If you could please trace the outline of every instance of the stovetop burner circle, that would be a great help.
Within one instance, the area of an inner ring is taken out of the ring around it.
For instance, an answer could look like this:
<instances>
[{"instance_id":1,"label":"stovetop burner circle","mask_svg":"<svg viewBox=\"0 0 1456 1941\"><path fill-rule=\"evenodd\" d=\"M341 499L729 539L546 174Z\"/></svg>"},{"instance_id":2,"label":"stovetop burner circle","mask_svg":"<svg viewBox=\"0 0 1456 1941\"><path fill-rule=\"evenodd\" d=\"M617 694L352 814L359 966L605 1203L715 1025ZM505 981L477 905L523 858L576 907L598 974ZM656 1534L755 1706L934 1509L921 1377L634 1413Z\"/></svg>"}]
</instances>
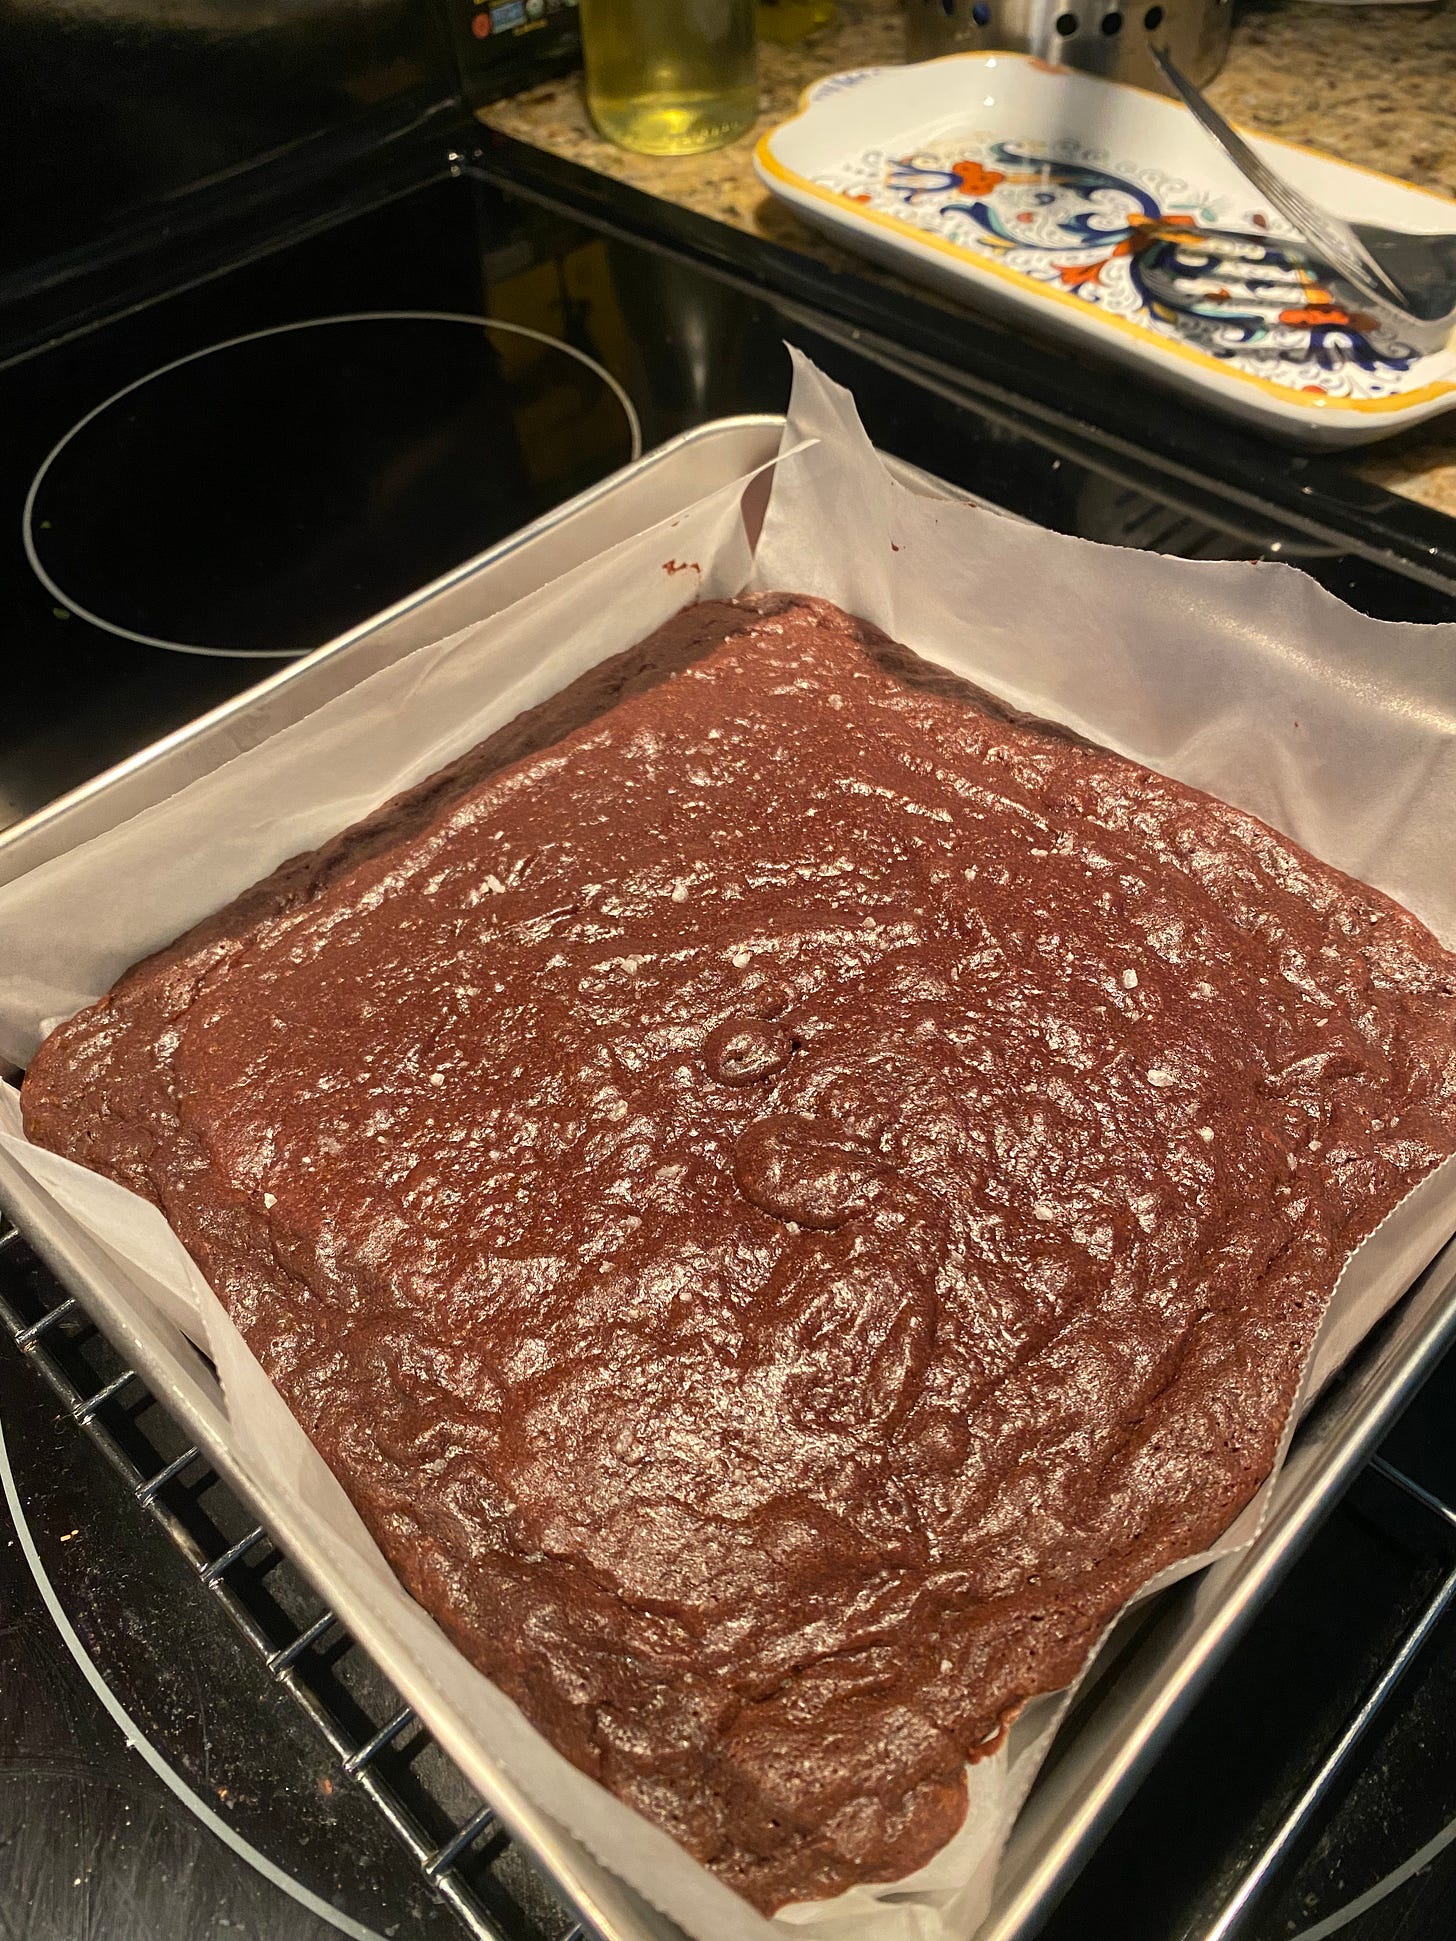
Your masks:
<instances>
[{"instance_id":1,"label":"stovetop burner circle","mask_svg":"<svg viewBox=\"0 0 1456 1941\"><path fill-rule=\"evenodd\" d=\"M310 318L249 332L188 353L132 380L83 415L51 448L29 484L21 533L31 568L60 607L107 633L147 647L209 657L289 659L309 651L507 536L642 453L641 421L623 384L590 352L523 323L453 311L384 310ZM436 327L430 344L398 325Z\"/></svg>"}]
</instances>

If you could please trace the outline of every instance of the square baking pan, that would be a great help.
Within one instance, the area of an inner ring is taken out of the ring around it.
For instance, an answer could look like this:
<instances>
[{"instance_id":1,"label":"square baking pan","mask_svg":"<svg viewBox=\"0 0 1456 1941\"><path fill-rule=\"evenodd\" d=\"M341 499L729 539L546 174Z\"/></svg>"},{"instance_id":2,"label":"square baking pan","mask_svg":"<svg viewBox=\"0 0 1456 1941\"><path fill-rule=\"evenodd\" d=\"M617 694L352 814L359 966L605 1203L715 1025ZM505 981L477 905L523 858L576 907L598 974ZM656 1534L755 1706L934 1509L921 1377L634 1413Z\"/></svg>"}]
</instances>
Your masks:
<instances>
[{"instance_id":1,"label":"square baking pan","mask_svg":"<svg viewBox=\"0 0 1456 1941\"><path fill-rule=\"evenodd\" d=\"M1098 1657L1013 1830L981 1941L1029 1941L1202 1687L1456 1334L1456 1241L1451 1241L1402 1297L1304 1419L1277 1484L1264 1528L1255 1543L1133 1610ZM13 879L136 814L304 716L383 666L503 608L572 567L765 464L777 451L784 419L765 414L720 420L685 433L495 547L0 835L0 884ZM84 1235L28 1195L8 1209L37 1252L346 1622L350 1618L348 1588L327 1580L232 1455L223 1400L208 1366L180 1331L155 1312L117 1302ZM678 1930L618 1881L495 1768L489 1802L603 1941L661 1941ZM893 475L916 491L963 499L969 496L891 458ZM382 1670L393 1679L398 1668L374 1645ZM753 488L745 494L745 518L754 517ZM491 1770L488 1746L473 1763Z\"/></svg>"}]
</instances>

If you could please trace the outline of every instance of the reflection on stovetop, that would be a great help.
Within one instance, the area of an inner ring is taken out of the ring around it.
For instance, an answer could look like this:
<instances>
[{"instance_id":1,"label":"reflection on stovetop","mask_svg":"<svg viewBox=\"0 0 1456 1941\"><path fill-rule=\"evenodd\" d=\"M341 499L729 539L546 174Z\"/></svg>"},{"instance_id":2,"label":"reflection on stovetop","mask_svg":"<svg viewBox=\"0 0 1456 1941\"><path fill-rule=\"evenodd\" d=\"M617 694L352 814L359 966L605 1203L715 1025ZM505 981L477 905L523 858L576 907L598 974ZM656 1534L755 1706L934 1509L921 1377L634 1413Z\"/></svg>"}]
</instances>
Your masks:
<instances>
[{"instance_id":1,"label":"reflection on stovetop","mask_svg":"<svg viewBox=\"0 0 1456 1941\"><path fill-rule=\"evenodd\" d=\"M594 358L538 330L463 313L377 310L274 326L202 349L144 376L89 410L48 452L28 492L22 533L33 572L70 617L137 644L199 654L248 653L280 658L312 649L630 461L640 450L640 431L631 402Z\"/></svg>"},{"instance_id":2,"label":"reflection on stovetop","mask_svg":"<svg viewBox=\"0 0 1456 1941\"><path fill-rule=\"evenodd\" d=\"M1213 489L1152 479L1127 452L1072 447L1013 403L960 398L930 373L915 378L830 320L485 182L447 178L0 372L0 582L6 586L7 698L0 755L0 825L17 819L271 671L266 659L214 660L165 652L89 623L76 606L132 633L201 646L289 652L319 644L613 469L630 451L622 407L578 359L445 326L355 326L345 354L343 328L277 332L309 319L383 310L485 315L545 336L602 365L634 403L647 447L710 417L784 408L789 385L787 338L854 390L869 432L882 447L1041 523L1104 541L1204 558L1292 558L1352 603L1388 617L1436 618L1456 610L1447 596ZM67 432L113 398L53 459L32 506L33 546L50 586L28 564L21 534L29 488ZM271 332L242 350L198 358L210 345ZM192 361L152 383L137 382L183 358Z\"/></svg>"},{"instance_id":3,"label":"reflection on stovetop","mask_svg":"<svg viewBox=\"0 0 1456 1941\"><path fill-rule=\"evenodd\" d=\"M113 630L195 646L288 654L320 644L607 474L631 458L636 431L623 404L591 366L598 340L623 364L602 245L590 256L541 219L520 239L476 219L485 192L443 181L293 247L0 372L7 437L0 452L0 529L10 652L0 817L10 822L272 671L265 658L220 661L159 651ZM449 324L398 321L288 330L306 319L379 311L490 315L513 328L486 332ZM27 492L43 467L28 525L45 585L25 556L22 527ZM655 413L647 433L657 441L671 429ZM253 339L204 357L208 346Z\"/></svg>"}]
</instances>

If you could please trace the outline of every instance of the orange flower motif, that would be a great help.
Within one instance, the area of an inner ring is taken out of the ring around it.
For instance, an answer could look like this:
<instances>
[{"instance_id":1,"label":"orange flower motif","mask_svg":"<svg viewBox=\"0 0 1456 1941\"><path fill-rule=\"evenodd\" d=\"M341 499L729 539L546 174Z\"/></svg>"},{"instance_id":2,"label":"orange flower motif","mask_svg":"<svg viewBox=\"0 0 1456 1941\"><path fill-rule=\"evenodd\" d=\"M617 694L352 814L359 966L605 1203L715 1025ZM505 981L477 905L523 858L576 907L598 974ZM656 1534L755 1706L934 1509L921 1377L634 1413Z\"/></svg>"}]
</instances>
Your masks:
<instances>
[{"instance_id":1,"label":"orange flower motif","mask_svg":"<svg viewBox=\"0 0 1456 1941\"><path fill-rule=\"evenodd\" d=\"M1134 232L1130 247L1140 252L1165 239L1165 232L1171 228L1198 231L1198 224L1193 217L1181 214L1167 215L1148 215L1138 211L1129 214L1126 218L1127 227Z\"/></svg>"},{"instance_id":2,"label":"orange flower motif","mask_svg":"<svg viewBox=\"0 0 1456 1941\"><path fill-rule=\"evenodd\" d=\"M1067 287L1076 288L1088 283L1100 283L1101 271L1109 262L1129 255L1144 245L1136 238L1127 238L1120 241L1097 263L1061 267L1058 271L1059 278Z\"/></svg>"},{"instance_id":3,"label":"orange flower motif","mask_svg":"<svg viewBox=\"0 0 1456 1941\"><path fill-rule=\"evenodd\" d=\"M872 196L867 192L859 192L855 193L847 193L846 199L859 204L869 204L872 200Z\"/></svg>"},{"instance_id":4,"label":"orange flower motif","mask_svg":"<svg viewBox=\"0 0 1456 1941\"><path fill-rule=\"evenodd\" d=\"M956 178L963 193L972 195L989 193L1006 179L1004 172L988 169L982 164L973 160L962 160L953 164L950 171Z\"/></svg>"},{"instance_id":5,"label":"orange flower motif","mask_svg":"<svg viewBox=\"0 0 1456 1941\"><path fill-rule=\"evenodd\" d=\"M1333 306L1313 305L1309 307L1284 310L1279 313L1279 321L1290 326L1310 328L1331 325L1348 325L1353 321L1349 314Z\"/></svg>"}]
</instances>

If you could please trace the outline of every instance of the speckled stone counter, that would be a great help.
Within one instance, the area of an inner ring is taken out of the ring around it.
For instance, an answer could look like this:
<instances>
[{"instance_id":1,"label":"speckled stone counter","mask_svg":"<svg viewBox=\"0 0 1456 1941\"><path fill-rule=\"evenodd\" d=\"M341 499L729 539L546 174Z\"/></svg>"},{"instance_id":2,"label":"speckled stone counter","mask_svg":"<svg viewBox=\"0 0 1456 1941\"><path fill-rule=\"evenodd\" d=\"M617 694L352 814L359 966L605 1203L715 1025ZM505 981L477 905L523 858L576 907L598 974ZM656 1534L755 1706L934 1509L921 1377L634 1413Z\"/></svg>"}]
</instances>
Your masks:
<instances>
[{"instance_id":1,"label":"speckled stone counter","mask_svg":"<svg viewBox=\"0 0 1456 1941\"><path fill-rule=\"evenodd\" d=\"M1240 16L1228 61L1209 94L1231 119L1456 196L1456 5L1362 7L1275 3ZM901 60L904 39L897 0L840 0L836 25L794 48L762 45L760 122L744 139L711 155L679 159L633 155L601 141L587 119L577 78L549 84L488 108L481 118L506 133L688 208L861 275L878 274L813 232L763 190L752 170L750 154L759 133L792 114L803 86L825 73ZM1365 477L1456 516L1456 413L1351 455L1348 462Z\"/></svg>"}]
</instances>

